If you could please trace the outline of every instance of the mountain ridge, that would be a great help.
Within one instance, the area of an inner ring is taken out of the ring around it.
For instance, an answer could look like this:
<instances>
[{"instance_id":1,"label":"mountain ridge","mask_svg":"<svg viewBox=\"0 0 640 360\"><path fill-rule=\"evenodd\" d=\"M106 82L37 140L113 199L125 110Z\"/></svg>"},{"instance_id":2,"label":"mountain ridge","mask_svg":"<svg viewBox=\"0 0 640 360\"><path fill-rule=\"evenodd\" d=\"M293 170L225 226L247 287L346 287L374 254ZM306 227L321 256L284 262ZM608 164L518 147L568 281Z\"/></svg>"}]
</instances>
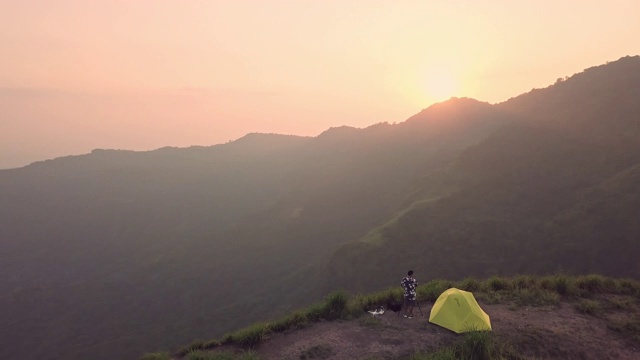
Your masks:
<instances>
[{"instance_id":1,"label":"mountain ridge","mask_svg":"<svg viewBox=\"0 0 640 360\"><path fill-rule=\"evenodd\" d=\"M253 133L228 144L180 149L164 148L147 152L98 150L90 154L39 162L23 168L0 171L0 271L7 275L0 280L0 317L7 319L0 338L8 356L26 355L16 347L24 341L32 345L31 358L44 358L57 351L70 359L87 357L81 350L91 346L94 359L126 358L161 345L172 347L201 336L215 336L242 325L305 304L340 286L351 291L376 290L392 281L410 265L428 276L456 278L528 271L541 274L564 268L579 273L592 266L608 275L639 276L633 266L616 267L616 258L604 261L590 248L602 238L586 236L580 228L617 224L615 256L627 256L620 263L629 264L630 254L637 253L633 215L640 209L633 185L640 152L635 139L638 121L640 56L598 67L596 80L576 85L575 78L495 106L470 99L455 99L432 106L399 125L383 123L360 129L346 127L328 130L315 138ZM613 126L594 125L602 109L609 107ZM580 209L596 209L604 204L610 211L599 217L587 217ZM572 94L545 102L560 85ZM588 259L583 267L564 258L577 253ZM619 90L584 99L581 94L596 94L601 80L603 88ZM567 117L557 126L548 126L558 112ZM118 330L123 327L133 330L124 339ZM32 338L51 340L34 344ZM625 77L621 68L633 73Z\"/></svg>"}]
</instances>

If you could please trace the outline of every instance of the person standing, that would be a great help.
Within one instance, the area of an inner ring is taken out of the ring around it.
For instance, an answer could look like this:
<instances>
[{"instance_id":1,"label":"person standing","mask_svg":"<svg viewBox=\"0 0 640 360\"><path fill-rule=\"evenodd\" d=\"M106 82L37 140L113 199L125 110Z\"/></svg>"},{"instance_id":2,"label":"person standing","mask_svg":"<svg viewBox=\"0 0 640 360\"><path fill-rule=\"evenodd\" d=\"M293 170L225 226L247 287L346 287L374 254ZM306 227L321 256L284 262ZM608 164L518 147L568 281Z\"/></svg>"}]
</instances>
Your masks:
<instances>
[{"instance_id":1,"label":"person standing","mask_svg":"<svg viewBox=\"0 0 640 360\"><path fill-rule=\"evenodd\" d=\"M404 304L405 308L404 313L404 317L409 319L413 318L413 310L416 304L416 289L418 284L417 280L413 276L414 271L409 270L406 277L402 278L401 285L404 290Z\"/></svg>"}]
</instances>

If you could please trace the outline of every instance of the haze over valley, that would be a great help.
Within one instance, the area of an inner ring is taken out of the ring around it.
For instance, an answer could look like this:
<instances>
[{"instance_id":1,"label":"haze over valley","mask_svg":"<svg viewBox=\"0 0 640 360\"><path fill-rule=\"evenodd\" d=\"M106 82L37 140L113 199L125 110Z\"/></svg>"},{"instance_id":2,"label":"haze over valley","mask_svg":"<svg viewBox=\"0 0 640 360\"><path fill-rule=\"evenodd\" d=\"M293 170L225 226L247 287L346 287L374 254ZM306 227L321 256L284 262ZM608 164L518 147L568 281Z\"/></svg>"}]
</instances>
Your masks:
<instances>
[{"instance_id":1,"label":"haze over valley","mask_svg":"<svg viewBox=\"0 0 640 360\"><path fill-rule=\"evenodd\" d=\"M133 358L150 349L174 348L193 339L220 335L251 322L275 316L318 299L331 290L368 291L388 288L408 266L428 278L554 273L558 271L640 278L637 260L640 158L640 57L634 56L591 68L548 87L531 91L496 105L459 97L434 105L399 124L382 123L359 129L345 126L330 129L315 137L253 133L228 144L207 147L167 148L145 152L105 150L36 163L23 168L0 171L0 236L2 240L1 287L2 347L10 358Z\"/></svg>"},{"instance_id":2,"label":"haze over valley","mask_svg":"<svg viewBox=\"0 0 640 360\"><path fill-rule=\"evenodd\" d=\"M215 339L255 322L269 321L316 302L337 289L351 296L396 287L409 268L423 285L434 279L491 279L493 277L597 274L620 279L640 277L640 1L0 1L0 348L3 359L140 359L142 353L175 350L198 339ZM626 311L616 296L640 297L640 286L630 280L624 293L607 293L616 311ZM640 312L627 318L637 322L605 329L612 332L637 331ZM497 304L503 320L517 318ZM566 315L560 306L549 313Z\"/></svg>"}]
</instances>

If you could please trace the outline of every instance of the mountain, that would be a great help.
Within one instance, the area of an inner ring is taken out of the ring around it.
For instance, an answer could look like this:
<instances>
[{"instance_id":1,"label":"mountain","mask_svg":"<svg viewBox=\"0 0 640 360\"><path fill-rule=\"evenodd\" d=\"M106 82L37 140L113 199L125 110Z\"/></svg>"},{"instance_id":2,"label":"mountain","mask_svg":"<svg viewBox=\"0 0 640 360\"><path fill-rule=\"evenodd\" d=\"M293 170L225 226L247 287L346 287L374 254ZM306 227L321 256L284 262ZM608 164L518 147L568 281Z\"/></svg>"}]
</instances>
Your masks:
<instances>
[{"instance_id":1,"label":"mountain","mask_svg":"<svg viewBox=\"0 0 640 360\"><path fill-rule=\"evenodd\" d=\"M129 359L151 349L176 347L197 338L214 337L241 326L306 304L332 289L343 288L352 292L386 288L411 266L424 277L456 278L524 272L547 273L562 269L574 273L597 271L608 275L640 277L632 255L638 252L636 216L639 209L636 180L640 154L638 138L640 126L640 57L635 56L593 68L552 85L494 105L463 98L436 104L399 124L380 123L363 129L343 127L329 129L315 138L253 133L230 143L208 147L166 148L145 152L106 150L35 163L22 169L0 170L0 272L7 275L0 278L0 345L8 358Z\"/></svg>"},{"instance_id":2,"label":"mountain","mask_svg":"<svg viewBox=\"0 0 640 360\"><path fill-rule=\"evenodd\" d=\"M637 71L640 61L638 57L627 57L613 63L589 69L543 90L535 90L494 107L515 119L494 132L483 141L466 149L441 173L426 176L419 193L429 195L416 198L391 221L383 224L370 234L342 246L324 269L325 286L354 286L360 290L377 290L381 285L358 275L367 274L383 283L394 281L407 268L417 269L427 277L459 278L469 274L483 276L495 274L544 273L560 270L577 273L598 272L618 276L640 277L633 255L638 251L636 215L640 209L636 194L639 185L631 180L640 164L640 77Z\"/></svg>"}]
</instances>

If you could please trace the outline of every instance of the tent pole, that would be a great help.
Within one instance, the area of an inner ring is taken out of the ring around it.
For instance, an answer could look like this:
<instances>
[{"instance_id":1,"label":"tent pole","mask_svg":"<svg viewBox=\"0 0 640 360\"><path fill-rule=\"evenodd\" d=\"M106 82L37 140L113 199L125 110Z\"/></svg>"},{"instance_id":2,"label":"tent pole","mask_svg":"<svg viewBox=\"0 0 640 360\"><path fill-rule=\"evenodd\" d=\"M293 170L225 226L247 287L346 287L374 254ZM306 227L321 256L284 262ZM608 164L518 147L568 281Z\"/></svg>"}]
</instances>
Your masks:
<instances>
[{"instance_id":1,"label":"tent pole","mask_svg":"<svg viewBox=\"0 0 640 360\"><path fill-rule=\"evenodd\" d=\"M422 317L424 316L419 303L417 299L417 296L416 299L416 304L417 304L420 311Z\"/></svg>"}]
</instances>

